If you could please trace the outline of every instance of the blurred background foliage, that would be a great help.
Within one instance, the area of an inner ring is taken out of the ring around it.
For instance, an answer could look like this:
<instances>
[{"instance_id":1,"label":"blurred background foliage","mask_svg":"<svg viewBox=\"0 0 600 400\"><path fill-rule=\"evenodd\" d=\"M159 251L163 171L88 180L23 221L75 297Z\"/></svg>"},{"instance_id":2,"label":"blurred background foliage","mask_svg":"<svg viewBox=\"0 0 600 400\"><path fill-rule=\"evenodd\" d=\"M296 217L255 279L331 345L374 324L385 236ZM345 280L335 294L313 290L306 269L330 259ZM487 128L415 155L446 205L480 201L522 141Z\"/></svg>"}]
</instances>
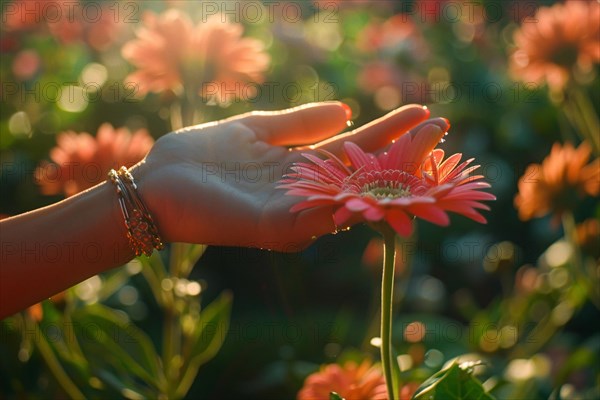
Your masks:
<instances>
[{"instance_id":1,"label":"blurred background foliage","mask_svg":"<svg viewBox=\"0 0 600 400\"><path fill-rule=\"evenodd\" d=\"M418 386L453 358L484 362L474 372L496 398L543 399L590 399L600 397L598 262L598 195L579 198L559 219L550 215L522 221L514 205L519 180L530 163L541 163L555 142L590 140L566 111L570 90L518 78L510 70L510 57L515 51L514 32L540 9L554 1L406 1L232 2L143 1L97 2L80 0L72 18L54 16L38 2L39 15L23 13L36 2L2 1L0 144L2 192L0 214L13 215L59 201L63 193L43 194L35 170L43 161L59 162L50 155L60 131L95 132L105 122L134 131L145 129L155 140L178 125L174 118L189 98L198 97L196 118L181 117L182 123L215 120L255 109L275 110L314 101L339 99L351 106L356 127L406 103L426 103L433 116L444 116L453 123L445 151L476 157L497 198L484 226L456 216L445 230L419 220L416 235L400 242L394 344L398 353L404 384ZM370 339L377 335L381 248L375 233L361 225L346 232L325 236L305 251L288 254L241 248L171 246L167 251L88 280L59 296L2 321L0 348L0 388L4 398L89 397L158 397L278 399L295 397L305 378L324 364L379 357ZM260 40L271 59L251 94L237 91L228 103L171 89L140 96L137 85L125 79L135 69L122 54L123 45L135 40L149 10L159 15L176 8L199 27L209 14L229 10L230 23L243 25L243 36ZM597 60L589 69L573 72L569 88L576 88L597 116L600 93ZM182 387L168 384L174 373ZM78 328L93 325L93 333ZM90 15L98 7L100 18Z\"/></svg>"}]
</instances>

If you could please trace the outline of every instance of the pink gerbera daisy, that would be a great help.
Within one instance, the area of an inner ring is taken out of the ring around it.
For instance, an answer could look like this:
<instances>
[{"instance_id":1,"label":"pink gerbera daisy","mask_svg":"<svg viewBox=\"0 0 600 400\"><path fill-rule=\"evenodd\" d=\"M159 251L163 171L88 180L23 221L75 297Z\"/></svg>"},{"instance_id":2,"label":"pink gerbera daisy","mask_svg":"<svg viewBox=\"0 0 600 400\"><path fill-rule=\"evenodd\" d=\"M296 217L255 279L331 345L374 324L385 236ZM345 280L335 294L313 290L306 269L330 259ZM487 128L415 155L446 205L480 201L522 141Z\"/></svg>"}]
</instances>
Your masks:
<instances>
[{"instance_id":1,"label":"pink gerbera daisy","mask_svg":"<svg viewBox=\"0 0 600 400\"><path fill-rule=\"evenodd\" d=\"M428 124L416 132L406 134L390 146L389 150L378 155L366 153L354 143L346 141L344 148L351 165L347 166L338 158L331 153L321 150L326 159L322 159L311 154L302 154L311 163L297 163L291 168L293 172L287 175L281 182L288 195L303 196L305 200L293 206L290 211L295 212L319 206L334 206L334 223L342 227L358 220L374 223L386 222L401 236L411 235L413 217L417 217L441 226L447 226L449 222L448 211L458 213L481 223L487 222L478 209L490 209L480 201L494 200L495 196L479 189L490 188L489 184L481 181L483 175L469 175L480 166L469 166L473 159L461 162L462 154L455 154L445 159L443 150L434 148L446 134L436 125Z\"/></svg>"}]
</instances>

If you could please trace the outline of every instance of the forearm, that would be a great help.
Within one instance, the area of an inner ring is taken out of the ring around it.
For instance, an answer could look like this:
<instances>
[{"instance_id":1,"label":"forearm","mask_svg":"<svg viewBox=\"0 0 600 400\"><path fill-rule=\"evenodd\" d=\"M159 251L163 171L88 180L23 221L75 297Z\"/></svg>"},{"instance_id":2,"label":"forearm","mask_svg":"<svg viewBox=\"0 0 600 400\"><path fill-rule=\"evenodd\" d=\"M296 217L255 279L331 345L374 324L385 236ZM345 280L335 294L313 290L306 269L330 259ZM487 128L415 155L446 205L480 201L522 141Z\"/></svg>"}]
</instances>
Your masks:
<instances>
[{"instance_id":1,"label":"forearm","mask_svg":"<svg viewBox=\"0 0 600 400\"><path fill-rule=\"evenodd\" d=\"M123 264L132 259L134 255L128 244L124 223L118 204L115 189L110 183L105 182L89 190L47 207L14 217L0 222L0 319L70 287L83 280L101 272Z\"/></svg>"}]
</instances>

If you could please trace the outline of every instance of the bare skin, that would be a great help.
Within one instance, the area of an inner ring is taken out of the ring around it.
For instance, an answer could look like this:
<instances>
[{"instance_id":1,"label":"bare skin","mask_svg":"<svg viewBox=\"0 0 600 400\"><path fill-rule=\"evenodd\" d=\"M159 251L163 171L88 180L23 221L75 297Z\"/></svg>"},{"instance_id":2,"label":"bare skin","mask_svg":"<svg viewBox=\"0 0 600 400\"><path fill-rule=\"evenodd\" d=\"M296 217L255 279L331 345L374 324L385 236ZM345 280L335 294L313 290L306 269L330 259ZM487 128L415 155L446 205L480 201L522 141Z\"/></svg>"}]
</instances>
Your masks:
<instances>
[{"instance_id":1,"label":"bare skin","mask_svg":"<svg viewBox=\"0 0 600 400\"><path fill-rule=\"evenodd\" d=\"M335 229L330 210L323 209L291 214L288 209L299 200L276 188L278 181L292 163L302 160L301 154L323 148L342 158L342 143L349 139L371 153L383 148L393 140L427 120L429 111L420 105L406 106L353 131L334 136L348 125L347 107L338 102L311 104L280 112L253 112L217 122L191 127L166 135L159 139L144 160L131 169L137 183L140 196L148 207L165 242L184 242L231 246L246 246L288 251L303 249L316 238ZM94 275L123 264L135 256L128 246L125 229L113 185L106 182L58 203L4 220L0 222L0 319L10 315ZM435 124L445 125L442 120L430 120Z\"/></svg>"}]
</instances>

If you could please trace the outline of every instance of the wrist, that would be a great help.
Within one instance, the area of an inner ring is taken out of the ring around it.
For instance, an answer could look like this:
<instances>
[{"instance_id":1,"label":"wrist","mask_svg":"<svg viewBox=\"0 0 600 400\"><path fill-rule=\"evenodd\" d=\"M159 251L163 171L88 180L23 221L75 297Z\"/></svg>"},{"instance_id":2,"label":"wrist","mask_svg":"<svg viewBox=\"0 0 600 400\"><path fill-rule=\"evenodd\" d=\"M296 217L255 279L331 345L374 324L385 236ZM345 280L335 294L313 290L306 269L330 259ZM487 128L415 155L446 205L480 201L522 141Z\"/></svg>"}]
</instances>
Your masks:
<instances>
[{"instance_id":1,"label":"wrist","mask_svg":"<svg viewBox=\"0 0 600 400\"><path fill-rule=\"evenodd\" d=\"M164 243L170 242L174 241L173 236L169 229L169 209L166 197L168 190L161 181L159 174L151 169L144 160L128 170L133 175L137 188L137 192L141 200L146 207L153 220L158 232Z\"/></svg>"}]
</instances>

